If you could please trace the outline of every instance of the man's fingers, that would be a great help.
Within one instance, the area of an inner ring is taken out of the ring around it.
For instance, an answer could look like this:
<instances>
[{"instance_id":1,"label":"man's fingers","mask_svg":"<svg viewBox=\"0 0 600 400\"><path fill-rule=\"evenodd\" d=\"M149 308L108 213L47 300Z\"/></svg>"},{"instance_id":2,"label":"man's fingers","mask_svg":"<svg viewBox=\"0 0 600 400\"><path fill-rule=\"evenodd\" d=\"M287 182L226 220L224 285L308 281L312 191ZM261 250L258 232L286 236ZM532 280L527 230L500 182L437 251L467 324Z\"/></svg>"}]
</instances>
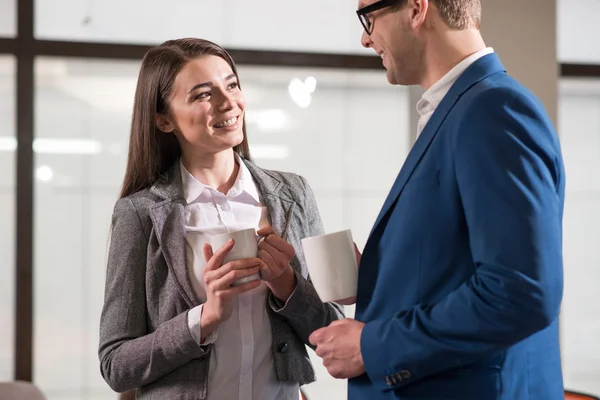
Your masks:
<instances>
[{"instance_id":1,"label":"man's fingers","mask_svg":"<svg viewBox=\"0 0 600 400\"><path fill-rule=\"evenodd\" d=\"M325 359L326 352L323 346L316 346L315 352L317 356L318 356L323 359L324 357Z\"/></svg>"},{"instance_id":2,"label":"man's fingers","mask_svg":"<svg viewBox=\"0 0 600 400\"><path fill-rule=\"evenodd\" d=\"M309 343L313 345L313 346L317 346L322 339L323 334L324 336L325 330L328 328L324 327L326 328L321 328L313 332L309 337Z\"/></svg>"}]
</instances>

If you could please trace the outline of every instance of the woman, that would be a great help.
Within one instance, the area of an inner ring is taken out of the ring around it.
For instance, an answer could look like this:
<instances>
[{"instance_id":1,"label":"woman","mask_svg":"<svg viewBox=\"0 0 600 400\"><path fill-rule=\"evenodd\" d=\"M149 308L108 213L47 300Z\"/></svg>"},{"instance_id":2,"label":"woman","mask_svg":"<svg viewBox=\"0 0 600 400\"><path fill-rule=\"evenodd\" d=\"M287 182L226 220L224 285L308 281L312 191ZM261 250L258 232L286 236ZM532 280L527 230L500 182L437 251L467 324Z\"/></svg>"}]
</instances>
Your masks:
<instances>
[{"instance_id":1,"label":"woman","mask_svg":"<svg viewBox=\"0 0 600 400\"><path fill-rule=\"evenodd\" d=\"M300 238L323 233L314 195L303 178L293 174L264 170L251 163L244 123L245 102L234 63L226 51L213 43L198 39L180 39L166 42L150 50L143 59L136 91L128 160L121 196L114 208L104 305L101 318L99 355L103 377L114 390L120 392L137 389L138 398L146 399L273 400L298 398L298 386L315 380L305 346L312 332L343 316L339 305L322 303L309 280L300 245ZM224 257L234 244L230 242L219 249L211 249L207 242L212 235L245 228L256 228L260 237L259 257L222 264ZM232 281L260 272L261 279L231 287Z\"/></svg>"}]
</instances>

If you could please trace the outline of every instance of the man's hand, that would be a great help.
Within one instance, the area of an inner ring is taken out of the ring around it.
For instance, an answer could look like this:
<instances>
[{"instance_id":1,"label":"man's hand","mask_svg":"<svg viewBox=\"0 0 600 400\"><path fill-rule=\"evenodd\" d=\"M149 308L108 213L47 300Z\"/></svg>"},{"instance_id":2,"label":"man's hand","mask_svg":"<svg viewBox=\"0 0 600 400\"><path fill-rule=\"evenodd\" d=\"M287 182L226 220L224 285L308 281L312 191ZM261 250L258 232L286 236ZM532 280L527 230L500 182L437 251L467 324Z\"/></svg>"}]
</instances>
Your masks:
<instances>
[{"instance_id":1,"label":"man's hand","mask_svg":"<svg viewBox=\"0 0 600 400\"><path fill-rule=\"evenodd\" d=\"M332 322L329 326L320 329L313 332L309 338L309 342L316 347L316 354L322 358L324 364L331 376L338 379L351 378L364 374L366 371L364 365L360 347L361 334L365 324L353 319L345 319Z\"/></svg>"}]
</instances>

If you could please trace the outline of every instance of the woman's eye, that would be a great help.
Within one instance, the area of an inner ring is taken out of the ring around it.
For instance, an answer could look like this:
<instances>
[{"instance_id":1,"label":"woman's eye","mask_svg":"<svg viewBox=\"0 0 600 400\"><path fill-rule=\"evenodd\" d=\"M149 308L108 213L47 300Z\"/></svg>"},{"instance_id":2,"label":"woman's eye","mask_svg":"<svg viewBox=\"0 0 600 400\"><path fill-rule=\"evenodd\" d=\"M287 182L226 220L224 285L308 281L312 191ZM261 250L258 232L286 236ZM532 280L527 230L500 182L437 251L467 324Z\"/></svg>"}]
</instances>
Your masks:
<instances>
[{"instance_id":1,"label":"woman's eye","mask_svg":"<svg viewBox=\"0 0 600 400\"><path fill-rule=\"evenodd\" d=\"M195 96L194 99L197 100L203 99L209 97L210 93L211 92L202 92Z\"/></svg>"},{"instance_id":2,"label":"woman's eye","mask_svg":"<svg viewBox=\"0 0 600 400\"><path fill-rule=\"evenodd\" d=\"M233 89L238 88L238 84L237 82L234 82L230 83L228 87L231 89Z\"/></svg>"}]
</instances>

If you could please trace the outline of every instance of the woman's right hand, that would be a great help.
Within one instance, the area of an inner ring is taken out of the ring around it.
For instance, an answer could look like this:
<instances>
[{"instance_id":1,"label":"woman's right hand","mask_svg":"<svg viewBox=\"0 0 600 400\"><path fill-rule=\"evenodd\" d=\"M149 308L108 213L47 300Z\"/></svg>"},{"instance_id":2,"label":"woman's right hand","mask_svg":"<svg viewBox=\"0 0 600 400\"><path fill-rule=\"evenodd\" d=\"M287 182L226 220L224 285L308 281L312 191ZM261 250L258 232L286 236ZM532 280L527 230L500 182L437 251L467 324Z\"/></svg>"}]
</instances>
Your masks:
<instances>
[{"instance_id":1,"label":"woman's right hand","mask_svg":"<svg viewBox=\"0 0 600 400\"><path fill-rule=\"evenodd\" d=\"M207 296L207 300L203 306L200 323L201 327L202 336L206 337L216 329L219 325L230 317L232 312L232 299L240 294L251 290L257 287L261 284L261 280L256 280L236 286L231 286L233 282L239 279L258 273L262 261L257 258L253 258L231 261L223 265L223 261L225 257L233 247L234 241L230 240L213 254L212 247L208 244L204 245L203 250L207 263L204 270L204 280Z\"/></svg>"}]
</instances>

